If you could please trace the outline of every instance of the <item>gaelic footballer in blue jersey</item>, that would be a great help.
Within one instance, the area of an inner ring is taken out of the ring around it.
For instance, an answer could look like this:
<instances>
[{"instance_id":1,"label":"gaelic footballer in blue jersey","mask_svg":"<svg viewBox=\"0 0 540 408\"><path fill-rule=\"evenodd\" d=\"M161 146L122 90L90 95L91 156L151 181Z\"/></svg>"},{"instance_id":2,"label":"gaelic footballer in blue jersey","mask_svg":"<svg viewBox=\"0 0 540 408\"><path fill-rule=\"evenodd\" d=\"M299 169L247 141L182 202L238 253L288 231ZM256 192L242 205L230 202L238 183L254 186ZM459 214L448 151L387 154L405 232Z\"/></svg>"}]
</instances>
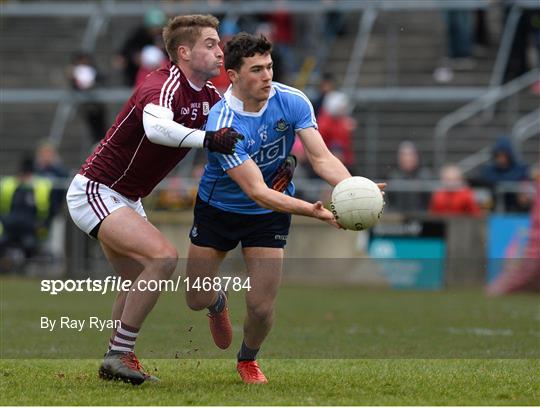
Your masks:
<instances>
[{"instance_id":1,"label":"gaelic footballer in blue jersey","mask_svg":"<svg viewBox=\"0 0 540 408\"><path fill-rule=\"evenodd\" d=\"M199 188L187 266L187 276L191 278L216 276L221 262L229 251L241 243L243 255L251 282L251 289L245 293L247 314L244 325L244 338L238 354L237 369L243 381L249 383L263 383L268 382L255 360L258 351L272 326L274 304L281 277L283 255L290 224L290 214L314 217L338 228L336 221L330 212L323 207L321 202L311 203L294 198L294 187L292 183L281 193L271 188L273 176L287 158L297 135L303 144L306 154L316 173L333 186L351 175L345 167L327 148L318 130L312 106L306 96L297 89L272 81L271 45L266 38L240 33L227 43L224 52L225 67L232 84L223 97L211 110L208 118L207 129L231 127L246 137L236 145L236 152L231 155L210 153ZM226 349L231 344L232 334L225 293L212 291L187 291L188 306L195 310L209 309L210 327L216 346Z\"/></svg>"},{"instance_id":2,"label":"gaelic footballer in blue jersey","mask_svg":"<svg viewBox=\"0 0 540 408\"><path fill-rule=\"evenodd\" d=\"M250 160L258 167L266 185L270 187L273 176L289 155L294 143L296 132L311 128L315 130L317 126L311 103L303 93L291 87L271 81L267 103L257 112L245 111L243 101L235 96L231 88L225 93L223 98L210 112L207 125L209 129L219 128L225 124L245 135L245 139L236 145L235 155L212 154L208 156L208 161L199 189L199 195L202 200L222 210L243 214L267 214L275 210L270 206L260 205L250 197L226 172L237 167ZM290 196L294 196L294 186L292 182L284 192Z\"/></svg>"}]
</instances>

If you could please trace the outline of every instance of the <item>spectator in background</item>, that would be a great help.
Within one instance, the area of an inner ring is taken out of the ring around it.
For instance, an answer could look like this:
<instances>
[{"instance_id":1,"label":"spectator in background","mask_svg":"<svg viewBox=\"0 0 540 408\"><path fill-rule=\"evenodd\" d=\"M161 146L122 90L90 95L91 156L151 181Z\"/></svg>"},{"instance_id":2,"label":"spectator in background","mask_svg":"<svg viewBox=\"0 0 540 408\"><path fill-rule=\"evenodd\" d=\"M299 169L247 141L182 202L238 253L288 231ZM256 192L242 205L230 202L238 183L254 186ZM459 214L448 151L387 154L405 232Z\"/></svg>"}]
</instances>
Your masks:
<instances>
[{"instance_id":1,"label":"spectator in background","mask_svg":"<svg viewBox=\"0 0 540 408\"><path fill-rule=\"evenodd\" d=\"M342 36L346 34L346 26L345 13L338 11L330 11L325 14L324 19L324 34L327 41L331 41L338 37Z\"/></svg>"},{"instance_id":2,"label":"spectator in background","mask_svg":"<svg viewBox=\"0 0 540 408\"><path fill-rule=\"evenodd\" d=\"M495 194L497 186L504 182L521 182L529 180L529 171L527 165L518 160L515 153L510 140L506 137L501 137L496 143L493 148L491 161L481 168L479 174L472 179L475 184L486 186L490 188L497 201L498 198ZM518 194L513 192L503 194L504 206L505 210L511 212L527 211L528 207L524 209Z\"/></svg>"},{"instance_id":3,"label":"spectator in background","mask_svg":"<svg viewBox=\"0 0 540 408\"><path fill-rule=\"evenodd\" d=\"M531 68L528 59L530 40L532 34L537 53L540 59L540 29L540 7L533 9L529 8L521 10L521 14L516 27L504 79L507 81L514 79L526 73ZM507 24L512 8L516 2L515 0L502 0L503 10L503 27Z\"/></svg>"},{"instance_id":4,"label":"spectator in background","mask_svg":"<svg viewBox=\"0 0 540 408\"><path fill-rule=\"evenodd\" d=\"M346 94L336 91L332 91L327 94L324 100L323 107L317 118L319 130L329 150L351 171L354 161L354 155L352 143L352 138L353 132L356 127L355 120L350 116L351 106L349 99Z\"/></svg>"},{"instance_id":5,"label":"spectator in background","mask_svg":"<svg viewBox=\"0 0 540 408\"><path fill-rule=\"evenodd\" d=\"M35 161L35 174L44 178L55 179L57 178L62 179L70 176L67 170L62 164L56 149L49 141L42 141L40 144L36 152Z\"/></svg>"},{"instance_id":6,"label":"spectator in background","mask_svg":"<svg viewBox=\"0 0 540 408\"><path fill-rule=\"evenodd\" d=\"M68 70L68 77L74 90L81 92L81 94L86 96L85 93L97 87L102 78L90 55L86 53L77 53L73 59L73 63ZM106 132L107 128L106 109L104 104L85 97L85 101L80 104L79 108L89 129L92 143L96 143L103 138Z\"/></svg>"},{"instance_id":7,"label":"spectator in background","mask_svg":"<svg viewBox=\"0 0 540 408\"><path fill-rule=\"evenodd\" d=\"M133 86L136 81L137 74L141 65L141 52L144 47L148 45L153 45L163 50L164 48L163 41L161 36L163 27L166 21L166 16L160 9L152 8L147 11L144 17L144 24L138 27L129 34L122 47L120 52L115 56L114 65L118 68L123 70L124 76L124 83L128 86Z\"/></svg>"},{"instance_id":8,"label":"spectator in background","mask_svg":"<svg viewBox=\"0 0 540 408\"><path fill-rule=\"evenodd\" d=\"M453 69L464 70L474 68L474 62L471 58L472 54L473 36L473 29L472 25L473 17L473 11L469 10L451 9L443 11L444 22L446 27L447 49L447 57L441 66L434 71L434 77L437 82L449 82L454 78Z\"/></svg>"},{"instance_id":9,"label":"spectator in background","mask_svg":"<svg viewBox=\"0 0 540 408\"><path fill-rule=\"evenodd\" d=\"M50 203L52 184L49 180L33 175L33 157L24 157L21 162L17 175L4 177L0 181L0 256L2 269L7 269L14 264L21 265L25 259L38 253L40 240L46 236L50 221Z\"/></svg>"},{"instance_id":10,"label":"spectator in background","mask_svg":"<svg viewBox=\"0 0 540 408\"><path fill-rule=\"evenodd\" d=\"M472 22L473 12L470 10L463 10L451 9L444 11L444 17L447 33L447 54L450 59L454 60L467 59L471 57L473 40Z\"/></svg>"},{"instance_id":11,"label":"spectator in background","mask_svg":"<svg viewBox=\"0 0 540 408\"><path fill-rule=\"evenodd\" d=\"M141 55L141 65L137 73L135 84L135 86L140 85L151 72L165 66L168 60L163 51L158 47L154 45L148 45L142 48Z\"/></svg>"},{"instance_id":12,"label":"spectator in background","mask_svg":"<svg viewBox=\"0 0 540 408\"><path fill-rule=\"evenodd\" d=\"M59 213L65 200L64 199L66 191L64 184L69 176L69 173L62 163L55 147L50 143L46 141L40 144L36 152L34 163L34 174L40 177L50 180L52 184L52 189L50 199L50 203L49 218L52 218Z\"/></svg>"},{"instance_id":13,"label":"spectator in background","mask_svg":"<svg viewBox=\"0 0 540 408\"><path fill-rule=\"evenodd\" d=\"M397 168L392 171L389 175L389 184L397 187L402 186L406 189L410 187L411 191L396 191L389 195L388 200L388 204L390 209L406 212L413 212L426 211L430 197L429 193L424 191L426 182L432 179L432 175L430 170L421 166L420 157L415 144L410 141L402 141L398 148L398 159Z\"/></svg>"},{"instance_id":14,"label":"spectator in background","mask_svg":"<svg viewBox=\"0 0 540 408\"><path fill-rule=\"evenodd\" d=\"M327 94L335 90L336 89L335 78L333 74L329 72L324 72L321 77L318 88L318 95L314 98L313 105L314 111L316 116L318 116L323 105L324 100Z\"/></svg>"},{"instance_id":15,"label":"spectator in background","mask_svg":"<svg viewBox=\"0 0 540 408\"><path fill-rule=\"evenodd\" d=\"M279 82L283 80L284 75L297 74L299 66L294 49L295 40L294 33L294 23L290 12L284 8L280 1L278 2L275 11L269 17L269 22L271 26L271 36L267 37L273 44L274 49L272 55L273 60L276 53L280 59L280 67L284 72L282 73L278 72L278 76L274 75L274 80Z\"/></svg>"},{"instance_id":16,"label":"spectator in background","mask_svg":"<svg viewBox=\"0 0 540 408\"><path fill-rule=\"evenodd\" d=\"M487 13L485 9L479 9L474 12L475 16L474 33L474 44L480 47L485 48L489 47L491 43L490 38L490 34L488 26L487 17Z\"/></svg>"},{"instance_id":17,"label":"spectator in background","mask_svg":"<svg viewBox=\"0 0 540 408\"><path fill-rule=\"evenodd\" d=\"M480 216L480 209L474 198L474 192L465 184L461 169L456 164L447 164L440 169L440 176L441 188L434 192L432 195L429 207L430 213L441 215L457 215Z\"/></svg>"}]
</instances>

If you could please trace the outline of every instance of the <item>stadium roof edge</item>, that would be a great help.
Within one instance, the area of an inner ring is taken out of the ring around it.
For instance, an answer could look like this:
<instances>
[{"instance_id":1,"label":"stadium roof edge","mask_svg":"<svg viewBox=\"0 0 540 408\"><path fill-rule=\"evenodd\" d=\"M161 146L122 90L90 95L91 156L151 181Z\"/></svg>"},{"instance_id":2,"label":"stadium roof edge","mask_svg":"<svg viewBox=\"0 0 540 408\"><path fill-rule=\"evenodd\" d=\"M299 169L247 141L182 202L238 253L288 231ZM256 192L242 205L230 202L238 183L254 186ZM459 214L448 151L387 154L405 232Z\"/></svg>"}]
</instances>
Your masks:
<instances>
[{"instance_id":1,"label":"stadium roof edge","mask_svg":"<svg viewBox=\"0 0 540 408\"><path fill-rule=\"evenodd\" d=\"M232 12L238 14L252 14L275 11L275 4L271 2L258 0L233 4L225 3L213 4L197 2L187 4L179 3L141 2L129 1L118 2L114 1L60 2L47 1L39 2L14 2L0 3L0 14L4 17L26 17L53 16L57 17L78 16L84 17L100 13L112 16L143 16L149 7L159 7L169 14L202 13L208 13L223 14ZM456 7L458 0L367 0L362 2L355 0L342 0L338 2L290 0L285 0L281 3L283 8L292 13L316 13L326 11L360 11L370 8L385 10L417 10L442 9ZM460 2L458 7L473 9L490 7L491 0L469 0L465 3ZM538 7L538 0L516 0L515 4L523 8L531 8Z\"/></svg>"}]
</instances>

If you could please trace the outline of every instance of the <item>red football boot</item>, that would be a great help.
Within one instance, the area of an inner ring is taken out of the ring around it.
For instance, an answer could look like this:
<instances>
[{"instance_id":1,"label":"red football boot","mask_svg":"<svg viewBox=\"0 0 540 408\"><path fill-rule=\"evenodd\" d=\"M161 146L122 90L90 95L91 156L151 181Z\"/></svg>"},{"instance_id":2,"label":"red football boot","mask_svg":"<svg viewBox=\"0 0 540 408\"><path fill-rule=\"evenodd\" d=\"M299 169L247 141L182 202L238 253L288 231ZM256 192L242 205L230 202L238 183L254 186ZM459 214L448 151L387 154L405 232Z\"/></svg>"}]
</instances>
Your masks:
<instances>
[{"instance_id":1,"label":"red football boot","mask_svg":"<svg viewBox=\"0 0 540 408\"><path fill-rule=\"evenodd\" d=\"M257 362L255 361L239 361L237 364L237 370L241 377L244 383L251 384L265 384L269 382L262 372Z\"/></svg>"},{"instance_id":2,"label":"red football boot","mask_svg":"<svg viewBox=\"0 0 540 408\"><path fill-rule=\"evenodd\" d=\"M210 330L215 344L218 347L222 349L227 349L231 345L232 341L232 327L229 316L228 307L228 302L226 294L225 297L225 305L222 311L218 313L208 313Z\"/></svg>"}]
</instances>

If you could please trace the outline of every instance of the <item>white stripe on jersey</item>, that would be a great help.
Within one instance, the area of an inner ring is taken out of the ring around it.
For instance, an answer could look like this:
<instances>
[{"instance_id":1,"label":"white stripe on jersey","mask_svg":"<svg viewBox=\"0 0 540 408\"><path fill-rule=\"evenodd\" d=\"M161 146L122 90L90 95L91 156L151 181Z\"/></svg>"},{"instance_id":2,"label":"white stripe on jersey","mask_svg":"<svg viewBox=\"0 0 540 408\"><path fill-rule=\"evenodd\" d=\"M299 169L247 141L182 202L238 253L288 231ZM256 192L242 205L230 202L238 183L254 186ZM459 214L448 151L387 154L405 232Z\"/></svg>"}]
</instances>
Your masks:
<instances>
[{"instance_id":1,"label":"white stripe on jersey","mask_svg":"<svg viewBox=\"0 0 540 408\"><path fill-rule=\"evenodd\" d=\"M91 163L88 163L83 170L83 174L81 175L85 176L86 172L90 167L95 158L101 153L104 148L114 136L118 131L126 120L127 120L133 111L134 111L136 106L134 105L130 111L118 126L112 134L105 142L102 146L101 149L94 154L90 162Z\"/></svg>"},{"instance_id":2,"label":"white stripe on jersey","mask_svg":"<svg viewBox=\"0 0 540 408\"><path fill-rule=\"evenodd\" d=\"M216 124L217 129L215 130L219 129L219 125L221 121L223 114L225 110L225 104L223 104L221 109L220 114L216 123Z\"/></svg>"},{"instance_id":3,"label":"white stripe on jersey","mask_svg":"<svg viewBox=\"0 0 540 408\"><path fill-rule=\"evenodd\" d=\"M304 93L297 89L280 83L275 83L274 81L273 85L279 90L283 92L293 94L299 96L306 101L306 102L310 108L311 114L311 119L314 125L316 125L317 124L313 107L311 103Z\"/></svg>"},{"instance_id":4,"label":"white stripe on jersey","mask_svg":"<svg viewBox=\"0 0 540 408\"><path fill-rule=\"evenodd\" d=\"M226 113L224 117L220 127L230 127L232 123L232 121L234 117L234 111L227 105L226 104L227 108Z\"/></svg>"},{"instance_id":5,"label":"white stripe on jersey","mask_svg":"<svg viewBox=\"0 0 540 408\"><path fill-rule=\"evenodd\" d=\"M221 99L221 95L218 89L209 81L206 83L206 87L207 86L215 91L215 92Z\"/></svg>"},{"instance_id":6,"label":"white stripe on jersey","mask_svg":"<svg viewBox=\"0 0 540 408\"><path fill-rule=\"evenodd\" d=\"M233 154L236 159L237 159L238 163L239 166L242 162L240 158L237 153L235 153Z\"/></svg>"},{"instance_id":7,"label":"white stripe on jersey","mask_svg":"<svg viewBox=\"0 0 540 408\"><path fill-rule=\"evenodd\" d=\"M174 79L174 66L173 64L170 68L169 76L162 86L160 94L159 103L160 106L164 106L163 97L166 89L169 82Z\"/></svg>"},{"instance_id":8,"label":"white stripe on jersey","mask_svg":"<svg viewBox=\"0 0 540 408\"><path fill-rule=\"evenodd\" d=\"M225 154L222 154L222 157L225 158L226 161L229 167L229 169L235 167L234 162L232 162L230 156Z\"/></svg>"},{"instance_id":9,"label":"white stripe on jersey","mask_svg":"<svg viewBox=\"0 0 540 408\"><path fill-rule=\"evenodd\" d=\"M228 105L224 102L222 106L222 111L221 109L220 115L216 124L217 128L216 130L220 129L223 127L222 124L222 119L224 119L227 117L229 110L229 109ZM222 114L226 113L225 114L225 115Z\"/></svg>"},{"instance_id":10,"label":"white stripe on jersey","mask_svg":"<svg viewBox=\"0 0 540 408\"><path fill-rule=\"evenodd\" d=\"M216 125L217 129L220 129L224 127L230 127L234 118L234 112L229 107L226 102L223 102L221 110ZM235 153L234 155L230 155L222 154L222 156L226 161L230 169L231 168L236 167L242 163L240 157Z\"/></svg>"},{"instance_id":11,"label":"white stripe on jersey","mask_svg":"<svg viewBox=\"0 0 540 408\"><path fill-rule=\"evenodd\" d=\"M231 167L235 167L241 164L242 162L239 156L235 153L231 155L224 155Z\"/></svg>"},{"instance_id":12,"label":"white stripe on jersey","mask_svg":"<svg viewBox=\"0 0 540 408\"><path fill-rule=\"evenodd\" d=\"M180 74L178 70L175 66L171 66L169 78L165 82L162 87L160 95L160 100L159 102L160 106L168 107L167 105L169 93L171 88L175 86L178 81L179 83Z\"/></svg>"},{"instance_id":13,"label":"white stripe on jersey","mask_svg":"<svg viewBox=\"0 0 540 408\"><path fill-rule=\"evenodd\" d=\"M234 119L234 111L231 110L230 113L231 115L229 120L227 121L225 126L227 127L231 127L233 119Z\"/></svg>"},{"instance_id":14,"label":"white stripe on jersey","mask_svg":"<svg viewBox=\"0 0 540 408\"><path fill-rule=\"evenodd\" d=\"M163 106L167 108L169 108L168 104L169 102L171 89L175 87L176 85L180 83L180 72L176 72L172 75L174 75L174 79L170 82L165 92L163 100Z\"/></svg>"},{"instance_id":15,"label":"white stripe on jersey","mask_svg":"<svg viewBox=\"0 0 540 408\"><path fill-rule=\"evenodd\" d=\"M176 91L180 85L180 80L178 80L175 86L171 92L169 98L167 102L168 102L168 106L167 106L171 111L172 109L172 103L174 96L174 95Z\"/></svg>"}]
</instances>

